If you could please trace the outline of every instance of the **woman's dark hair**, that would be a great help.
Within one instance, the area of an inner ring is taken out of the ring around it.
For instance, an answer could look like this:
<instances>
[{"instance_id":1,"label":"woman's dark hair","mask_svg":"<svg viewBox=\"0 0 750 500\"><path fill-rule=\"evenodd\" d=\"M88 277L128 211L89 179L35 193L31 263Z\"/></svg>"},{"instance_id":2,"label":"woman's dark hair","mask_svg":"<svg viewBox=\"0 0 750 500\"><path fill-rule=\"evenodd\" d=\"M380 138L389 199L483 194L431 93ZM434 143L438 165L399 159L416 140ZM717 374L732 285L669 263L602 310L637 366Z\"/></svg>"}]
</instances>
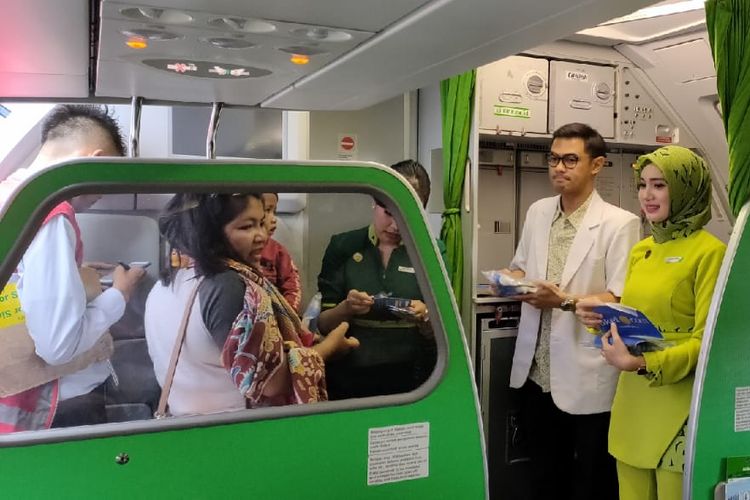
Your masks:
<instances>
[{"instance_id":1,"label":"woman's dark hair","mask_svg":"<svg viewBox=\"0 0 750 500\"><path fill-rule=\"evenodd\" d=\"M577 138L583 140L585 152L593 159L601 156L606 158L607 149L605 141L597 131L588 125L580 123L569 123L558 128L553 134L553 141L558 138L571 139Z\"/></svg>"},{"instance_id":2,"label":"woman's dark hair","mask_svg":"<svg viewBox=\"0 0 750 500\"><path fill-rule=\"evenodd\" d=\"M174 250L187 255L193 259L197 276L212 276L227 269L223 259L236 257L224 233L224 227L246 209L250 199L255 198L262 203L261 193L212 194L178 193L168 202L159 220L159 230ZM167 285L172 281L173 273L162 275L163 284Z\"/></svg>"},{"instance_id":3,"label":"woman's dark hair","mask_svg":"<svg viewBox=\"0 0 750 500\"><path fill-rule=\"evenodd\" d=\"M397 171L413 185L422 203L425 209L429 199L431 189L431 185L429 177L424 167L417 161L409 159L391 165L391 168Z\"/></svg>"}]
</instances>

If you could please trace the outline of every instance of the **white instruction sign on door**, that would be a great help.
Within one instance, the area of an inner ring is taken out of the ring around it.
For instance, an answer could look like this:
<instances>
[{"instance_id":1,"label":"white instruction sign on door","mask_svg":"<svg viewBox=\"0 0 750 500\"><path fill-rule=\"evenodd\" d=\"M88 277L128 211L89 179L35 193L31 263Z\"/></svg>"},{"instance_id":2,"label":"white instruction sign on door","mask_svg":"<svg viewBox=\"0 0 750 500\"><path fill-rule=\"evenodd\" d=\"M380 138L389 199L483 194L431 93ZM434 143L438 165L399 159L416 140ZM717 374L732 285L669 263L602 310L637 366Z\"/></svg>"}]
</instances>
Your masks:
<instances>
[{"instance_id":1,"label":"white instruction sign on door","mask_svg":"<svg viewBox=\"0 0 750 500\"><path fill-rule=\"evenodd\" d=\"M368 461L367 482L368 486L376 485L420 478L429 477L429 422L418 423L369 429L368 438Z\"/></svg>"},{"instance_id":2,"label":"white instruction sign on door","mask_svg":"<svg viewBox=\"0 0 750 500\"><path fill-rule=\"evenodd\" d=\"M750 387L735 387L735 409L734 428L735 432L742 432L750 430Z\"/></svg>"}]
</instances>

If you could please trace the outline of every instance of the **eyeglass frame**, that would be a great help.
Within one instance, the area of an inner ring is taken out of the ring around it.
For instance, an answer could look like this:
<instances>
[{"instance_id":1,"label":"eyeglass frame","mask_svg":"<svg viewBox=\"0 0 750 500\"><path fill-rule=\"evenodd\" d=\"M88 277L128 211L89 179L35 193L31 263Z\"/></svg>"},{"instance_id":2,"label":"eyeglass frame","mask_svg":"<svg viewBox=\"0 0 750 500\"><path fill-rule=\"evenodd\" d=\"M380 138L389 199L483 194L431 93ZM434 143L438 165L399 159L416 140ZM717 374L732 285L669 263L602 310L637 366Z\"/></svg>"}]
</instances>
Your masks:
<instances>
[{"instance_id":1,"label":"eyeglass frame","mask_svg":"<svg viewBox=\"0 0 750 500\"><path fill-rule=\"evenodd\" d=\"M553 152L548 152L546 155L546 159L548 168L557 168L561 161L565 169L568 170L572 170L576 168L581 159L578 155L574 153L570 153L560 156ZM565 160L571 158L575 160L571 167ZM551 161L556 158L553 165Z\"/></svg>"}]
</instances>

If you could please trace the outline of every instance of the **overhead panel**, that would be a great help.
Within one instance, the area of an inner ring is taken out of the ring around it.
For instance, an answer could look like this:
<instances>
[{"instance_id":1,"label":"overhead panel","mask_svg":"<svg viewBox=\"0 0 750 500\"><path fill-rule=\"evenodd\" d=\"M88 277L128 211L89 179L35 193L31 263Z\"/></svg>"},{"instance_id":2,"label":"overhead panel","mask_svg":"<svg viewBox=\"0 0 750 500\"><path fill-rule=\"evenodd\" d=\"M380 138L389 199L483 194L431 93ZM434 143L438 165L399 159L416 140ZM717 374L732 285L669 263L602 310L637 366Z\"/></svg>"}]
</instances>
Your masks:
<instances>
[{"instance_id":1,"label":"overhead panel","mask_svg":"<svg viewBox=\"0 0 750 500\"><path fill-rule=\"evenodd\" d=\"M103 2L96 94L105 97L143 96L147 98L188 102L209 102L216 101L245 105L255 105L270 95L328 64L372 36L370 32L335 26L313 25L245 15L248 5L236 6L234 13L148 6L115 2Z\"/></svg>"},{"instance_id":2,"label":"overhead panel","mask_svg":"<svg viewBox=\"0 0 750 500\"><path fill-rule=\"evenodd\" d=\"M261 106L291 109L314 109L343 110L360 109L375 104L407 90L429 86L441 80L544 43L559 39L576 30L592 26L616 16L630 13L654 0L559 0L552 2L520 2L489 0L435 0L428 3L383 31L340 59L264 101Z\"/></svg>"},{"instance_id":3,"label":"overhead panel","mask_svg":"<svg viewBox=\"0 0 750 500\"><path fill-rule=\"evenodd\" d=\"M683 84L688 84L705 79L715 78L716 74L710 47L707 41L701 37L696 38L655 48L654 52L661 60L665 67L673 76L674 80Z\"/></svg>"},{"instance_id":4,"label":"overhead panel","mask_svg":"<svg viewBox=\"0 0 750 500\"><path fill-rule=\"evenodd\" d=\"M615 68L607 66L599 66L563 61L550 61L550 89L549 126L548 131L552 132L564 124L575 122L579 122L587 124L595 129L605 138L614 138Z\"/></svg>"},{"instance_id":5,"label":"overhead panel","mask_svg":"<svg viewBox=\"0 0 750 500\"><path fill-rule=\"evenodd\" d=\"M331 26L363 31L378 31L405 16L430 0L380 0L376 2L369 0L287 0L279 1L257 0L148 0L148 4L154 8L175 10L182 9L197 11L211 11L222 15L282 20L287 22L312 25Z\"/></svg>"},{"instance_id":6,"label":"overhead panel","mask_svg":"<svg viewBox=\"0 0 750 500\"><path fill-rule=\"evenodd\" d=\"M670 118L651 95L638 80L631 68L624 67L621 73L620 95L618 101L618 119L621 132L622 142L629 143L654 145L681 144L680 129L676 122Z\"/></svg>"},{"instance_id":7,"label":"overhead panel","mask_svg":"<svg viewBox=\"0 0 750 500\"><path fill-rule=\"evenodd\" d=\"M523 134L527 132L547 133L547 121L549 62L545 59L520 56L511 56L479 68L477 74L477 83L480 132L497 133L517 132Z\"/></svg>"}]
</instances>

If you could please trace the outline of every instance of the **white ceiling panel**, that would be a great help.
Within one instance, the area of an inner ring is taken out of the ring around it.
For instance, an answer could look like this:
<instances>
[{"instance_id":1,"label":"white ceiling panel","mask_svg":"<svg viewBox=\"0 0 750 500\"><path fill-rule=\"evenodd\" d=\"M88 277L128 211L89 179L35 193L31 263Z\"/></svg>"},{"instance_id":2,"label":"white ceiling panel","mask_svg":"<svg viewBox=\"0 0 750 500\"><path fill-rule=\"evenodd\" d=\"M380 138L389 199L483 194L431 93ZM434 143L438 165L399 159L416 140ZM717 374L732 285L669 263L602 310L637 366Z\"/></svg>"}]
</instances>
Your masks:
<instances>
[{"instance_id":1,"label":"white ceiling panel","mask_svg":"<svg viewBox=\"0 0 750 500\"><path fill-rule=\"evenodd\" d=\"M450 76L552 40L559 39L581 29L636 10L653 2L648 0L555 0L527 0L523 2L502 2L494 0L447 0L431 3L373 38L345 56L264 102L263 106L290 109L359 109L376 103L404 91L428 85Z\"/></svg>"},{"instance_id":2,"label":"white ceiling panel","mask_svg":"<svg viewBox=\"0 0 750 500\"><path fill-rule=\"evenodd\" d=\"M423 5L429 3L428 0L274 0L147 0L143 3L156 7L214 12L220 14L226 14L301 23L354 29L365 31L379 31Z\"/></svg>"},{"instance_id":3,"label":"white ceiling panel","mask_svg":"<svg viewBox=\"0 0 750 500\"><path fill-rule=\"evenodd\" d=\"M705 25L705 13L702 9L679 13L599 26L583 30L566 38L569 40L584 43L613 46L619 43L639 44L702 29Z\"/></svg>"},{"instance_id":4,"label":"white ceiling panel","mask_svg":"<svg viewBox=\"0 0 750 500\"><path fill-rule=\"evenodd\" d=\"M0 11L4 23L0 31L0 79L0 96L31 97L42 95L49 97L84 97L88 95L88 82L89 48L88 29L89 15L87 0L67 0L63 2L55 0L30 0L18 1L2 0Z\"/></svg>"},{"instance_id":5,"label":"white ceiling panel","mask_svg":"<svg viewBox=\"0 0 750 500\"><path fill-rule=\"evenodd\" d=\"M711 49L708 41L704 35L705 30L697 38L666 43L653 49L667 73L677 82L685 84L716 76Z\"/></svg>"},{"instance_id":6,"label":"white ceiling panel","mask_svg":"<svg viewBox=\"0 0 750 500\"><path fill-rule=\"evenodd\" d=\"M242 105L256 105L272 94L324 66L370 37L372 33L348 29L327 28L256 18L240 18L237 14L225 17L216 11L205 12L182 9L178 11L155 11L150 8L108 1L103 7L96 91L97 96L126 98L134 95L163 100L180 100L186 102L210 102L215 100ZM297 65L289 61L293 53L310 53L308 65ZM149 47L136 50L125 44L140 34ZM211 40L221 43L242 44L247 48L223 48L212 45ZM144 19L132 19L139 12ZM148 15L158 22L148 22ZM232 71L239 71L234 77Z\"/></svg>"},{"instance_id":7,"label":"white ceiling panel","mask_svg":"<svg viewBox=\"0 0 750 500\"><path fill-rule=\"evenodd\" d=\"M359 109L492 61L564 37L617 16L625 15L653 2L649 0L471 0L145 0L147 5L107 0L101 2L100 36L94 94L102 99L141 96L148 100L195 102L223 101L229 104L289 109ZM89 92L88 0L1 0L6 23L0 42L13 49L0 53L0 97L55 97L86 98ZM150 39L143 50L127 48L127 31L164 38L172 32L173 40ZM308 65L291 64L291 52L312 52ZM204 41L208 38L220 38L219 44L246 44L246 48L219 48Z\"/></svg>"}]
</instances>

